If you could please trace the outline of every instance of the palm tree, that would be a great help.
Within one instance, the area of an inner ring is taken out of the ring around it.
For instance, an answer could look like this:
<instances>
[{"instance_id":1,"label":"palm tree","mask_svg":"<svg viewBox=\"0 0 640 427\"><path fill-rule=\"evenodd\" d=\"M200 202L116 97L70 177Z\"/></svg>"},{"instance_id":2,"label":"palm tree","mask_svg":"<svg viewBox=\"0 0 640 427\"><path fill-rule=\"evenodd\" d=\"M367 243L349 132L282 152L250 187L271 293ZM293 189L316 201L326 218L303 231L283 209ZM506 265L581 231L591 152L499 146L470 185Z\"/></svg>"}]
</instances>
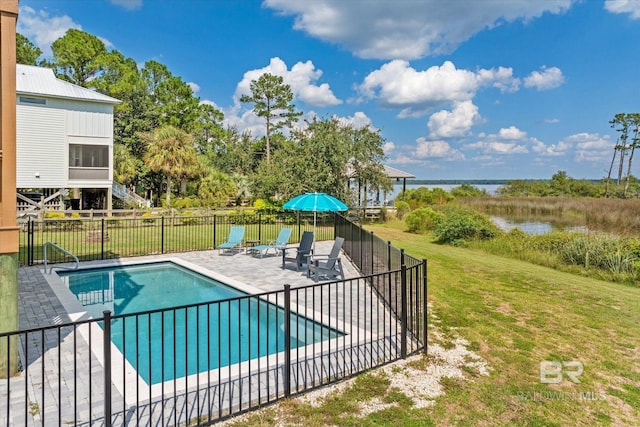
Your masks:
<instances>
[{"instance_id":1,"label":"palm tree","mask_svg":"<svg viewBox=\"0 0 640 427\"><path fill-rule=\"evenodd\" d=\"M165 125L150 132L138 134L147 145L147 151L145 157L145 161L150 169L156 172L163 173L166 177L167 192L166 193L166 204L170 207L170 199L172 179L187 175L192 171L197 163L196 151L193 143L193 139L191 135L179 129L169 125Z\"/></svg>"}]
</instances>

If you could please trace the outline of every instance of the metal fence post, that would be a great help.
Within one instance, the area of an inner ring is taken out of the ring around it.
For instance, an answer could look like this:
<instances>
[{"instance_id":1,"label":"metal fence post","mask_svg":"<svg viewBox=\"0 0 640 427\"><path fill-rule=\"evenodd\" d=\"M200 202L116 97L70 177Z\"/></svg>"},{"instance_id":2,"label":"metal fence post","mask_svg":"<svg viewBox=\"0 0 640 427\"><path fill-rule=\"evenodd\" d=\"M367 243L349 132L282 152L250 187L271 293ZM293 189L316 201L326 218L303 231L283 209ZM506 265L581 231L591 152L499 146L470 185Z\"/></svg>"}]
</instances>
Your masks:
<instances>
[{"instance_id":1,"label":"metal fence post","mask_svg":"<svg viewBox=\"0 0 640 427\"><path fill-rule=\"evenodd\" d=\"M261 243L262 240L261 239L262 221L262 216L260 212L258 215L258 239Z\"/></svg>"},{"instance_id":2,"label":"metal fence post","mask_svg":"<svg viewBox=\"0 0 640 427\"><path fill-rule=\"evenodd\" d=\"M34 262L34 222L32 218L29 218L28 227L28 235L27 240L28 238L27 251L27 258L28 258L27 262L29 266L33 266Z\"/></svg>"},{"instance_id":3,"label":"metal fence post","mask_svg":"<svg viewBox=\"0 0 640 427\"><path fill-rule=\"evenodd\" d=\"M334 233L333 237L334 241L337 236L338 218L338 214L334 212Z\"/></svg>"},{"instance_id":4,"label":"metal fence post","mask_svg":"<svg viewBox=\"0 0 640 427\"><path fill-rule=\"evenodd\" d=\"M290 330L291 326L290 321L291 313L290 288L290 284L284 284L284 295L285 299L284 304L284 349L285 353L284 358L284 394L286 398L290 397L291 391L291 378L290 374L291 370L291 340L290 336L291 334Z\"/></svg>"},{"instance_id":5,"label":"metal fence post","mask_svg":"<svg viewBox=\"0 0 640 427\"><path fill-rule=\"evenodd\" d=\"M363 229L361 225L359 228L359 250L360 254L359 259L359 263L358 267L362 269L364 269L363 254L363 233Z\"/></svg>"},{"instance_id":6,"label":"metal fence post","mask_svg":"<svg viewBox=\"0 0 640 427\"><path fill-rule=\"evenodd\" d=\"M213 249L217 248L216 247L216 239L217 221L217 217L214 213L213 218Z\"/></svg>"},{"instance_id":7,"label":"metal fence post","mask_svg":"<svg viewBox=\"0 0 640 427\"><path fill-rule=\"evenodd\" d=\"M422 269L423 279L423 322L424 326L423 337L423 348L424 354L428 354L428 299L427 270L427 259L422 259L423 265Z\"/></svg>"},{"instance_id":8,"label":"metal fence post","mask_svg":"<svg viewBox=\"0 0 640 427\"><path fill-rule=\"evenodd\" d=\"M403 263L401 267L401 358L406 360L407 356L407 300L406 296L407 290L407 276L406 265Z\"/></svg>"},{"instance_id":9,"label":"metal fence post","mask_svg":"<svg viewBox=\"0 0 640 427\"><path fill-rule=\"evenodd\" d=\"M164 228L165 223L165 219L164 214L161 218L161 254L164 254L164 243L165 237L164 233L165 227Z\"/></svg>"},{"instance_id":10,"label":"metal fence post","mask_svg":"<svg viewBox=\"0 0 640 427\"><path fill-rule=\"evenodd\" d=\"M111 393L111 313L108 309L103 312L104 317L103 322L104 322L103 329L103 348L104 370L104 427L111 427L112 425L111 413L112 413L111 403L112 398Z\"/></svg>"},{"instance_id":11,"label":"metal fence post","mask_svg":"<svg viewBox=\"0 0 640 427\"><path fill-rule=\"evenodd\" d=\"M104 249L105 231L105 222L103 217L101 220L101 260L104 260Z\"/></svg>"},{"instance_id":12,"label":"metal fence post","mask_svg":"<svg viewBox=\"0 0 640 427\"><path fill-rule=\"evenodd\" d=\"M387 271L391 271L392 270L392 266L391 251L392 246L390 241L387 241Z\"/></svg>"},{"instance_id":13,"label":"metal fence post","mask_svg":"<svg viewBox=\"0 0 640 427\"><path fill-rule=\"evenodd\" d=\"M370 274L375 274L374 267L375 267L374 264L374 233L372 230L370 233L370 242L371 244L370 249L370 253L369 253L371 260L371 269Z\"/></svg>"}]
</instances>

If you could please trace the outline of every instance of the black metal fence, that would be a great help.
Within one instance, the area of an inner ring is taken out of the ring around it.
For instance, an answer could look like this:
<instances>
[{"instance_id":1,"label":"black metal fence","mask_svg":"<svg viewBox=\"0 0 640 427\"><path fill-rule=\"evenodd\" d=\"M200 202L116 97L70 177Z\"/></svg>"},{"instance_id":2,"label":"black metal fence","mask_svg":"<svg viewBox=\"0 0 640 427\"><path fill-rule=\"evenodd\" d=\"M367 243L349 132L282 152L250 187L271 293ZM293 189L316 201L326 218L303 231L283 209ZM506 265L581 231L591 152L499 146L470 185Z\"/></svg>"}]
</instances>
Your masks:
<instances>
[{"instance_id":1,"label":"black metal fence","mask_svg":"<svg viewBox=\"0 0 640 427\"><path fill-rule=\"evenodd\" d=\"M426 353L427 344L427 260L420 260L407 254L403 250L393 247L390 242L384 241L342 215L336 215L335 222L335 234L345 238L343 249L363 275L376 275L385 272L402 270L406 267L407 278L395 276L393 280L383 283L374 281L369 284L396 317L407 316L401 319L412 338L424 344ZM406 303L407 307L398 312L399 302Z\"/></svg>"},{"instance_id":2,"label":"black metal fence","mask_svg":"<svg viewBox=\"0 0 640 427\"><path fill-rule=\"evenodd\" d=\"M284 212L269 214L155 216L139 216L135 218L76 218L35 220L31 219L24 224L20 237L19 261L21 265L43 264L42 248L45 242L53 242L74 254L82 261L111 259L125 257L212 249L227 239L231 225L245 225L245 240L267 242L276 238L280 228L286 226L294 229L290 241L298 241L304 231L313 230L314 222L313 213ZM316 240L328 240L334 238L334 214L318 214L316 220ZM53 263L70 261L63 253L52 254L48 262Z\"/></svg>"},{"instance_id":3,"label":"black metal fence","mask_svg":"<svg viewBox=\"0 0 640 427\"><path fill-rule=\"evenodd\" d=\"M344 379L370 369L427 349L427 295L426 262L414 259L341 217L331 218L331 233L345 236L345 251L364 273L362 277L292 288L285 284L282 290L198 304L124 315L114 315L106 310L100 318L0 334L0 402L0 425L205 425L316 387ZM279 227L277 223L257 225L256 233L269 233ZM95 293L109 299L109 289L100 289Z\"/></svg>"}]
</instances>

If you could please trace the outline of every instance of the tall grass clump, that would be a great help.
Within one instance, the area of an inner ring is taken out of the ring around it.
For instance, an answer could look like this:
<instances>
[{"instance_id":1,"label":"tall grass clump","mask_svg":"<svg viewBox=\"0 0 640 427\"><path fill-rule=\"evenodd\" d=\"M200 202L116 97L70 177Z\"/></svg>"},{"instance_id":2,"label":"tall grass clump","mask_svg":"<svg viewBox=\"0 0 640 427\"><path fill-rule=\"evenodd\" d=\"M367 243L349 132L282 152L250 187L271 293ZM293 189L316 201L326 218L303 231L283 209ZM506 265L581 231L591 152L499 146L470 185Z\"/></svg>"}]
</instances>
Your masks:
<instances>
[{"instance_id":1,"label":"tall grass clump","mask_svg":"<svg viewBox=\"0 0 640 427\"><path fill-rule=\"evenodd\" d=\"M579 235L563 246L560 251L560 255L563 261L568 264L579 265L588 268L592 267L608 271L615 274L628 273L634 273L634 262L637 261L637 256L630 249L629 245L622 239L606 235Z\"/></svg>"},{"instance_id":2,"label":"tall grass clump","mask_svg":"<svg viewBox=\"0 0 640 427\"><path fill-rule=\"evenodd\" d=\"M518 259L561 270L576 272L592 277L611 281L627 283L637 285L640 281L640 240L611 235L591 233L587 234L571 232L557 232L541 235L528 235L520 230L514 229L508 233L499 235L494 239L487 241L472 241L466 245L497 255Z\"/></svg>"},{"instance_id":3,"label":"tall grass clump","mask_svg":"<svg viewBox=\"0 0 640 427\"><path fill-rule=\"evenodd\" d=\"M411 211L411 207L410 206L407 202L403 201L396 201L395 203L396 211L396 215L397 219L401 220Z\"/></svg>"}]
</instances>

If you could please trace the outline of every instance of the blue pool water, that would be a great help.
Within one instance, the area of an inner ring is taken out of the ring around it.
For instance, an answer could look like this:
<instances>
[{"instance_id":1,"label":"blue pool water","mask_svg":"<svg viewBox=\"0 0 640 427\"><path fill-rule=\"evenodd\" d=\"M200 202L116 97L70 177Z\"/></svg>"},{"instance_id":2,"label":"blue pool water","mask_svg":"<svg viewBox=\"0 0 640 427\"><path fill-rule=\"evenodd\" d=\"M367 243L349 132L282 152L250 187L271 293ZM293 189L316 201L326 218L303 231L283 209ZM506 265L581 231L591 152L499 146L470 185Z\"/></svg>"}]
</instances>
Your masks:
<instances>
[{"instance_id":1,"label":"blue pool water","mask_svg":"<svg viewBox=\"0 0 640 427\"><path fill-rule=\"evenodd\" d=\"M93 269L59 273L71 291L85 307L96 309L100 316L103 309L110 309L116 318L112 322L112 341L147 383L154 384L284 351L284 310L278 306L170 262ZM291 348L310 344L343 335L337 331L298 314L291 313ZM136 314L144 311L154 311L141 315Z\"/></svg>"}]
</instances>

